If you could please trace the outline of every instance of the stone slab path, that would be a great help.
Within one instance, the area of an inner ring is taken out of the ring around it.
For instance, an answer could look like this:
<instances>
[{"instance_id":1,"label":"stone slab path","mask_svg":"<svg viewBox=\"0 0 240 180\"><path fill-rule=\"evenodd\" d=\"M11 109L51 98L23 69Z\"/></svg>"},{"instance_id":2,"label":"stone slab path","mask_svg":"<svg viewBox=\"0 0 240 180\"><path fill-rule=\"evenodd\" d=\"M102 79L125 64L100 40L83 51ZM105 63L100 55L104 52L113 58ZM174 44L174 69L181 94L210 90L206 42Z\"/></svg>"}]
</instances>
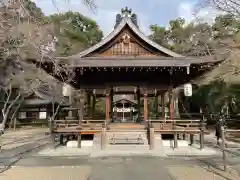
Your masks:
<instances>
[{"instance_id":1,"label":"stone slab path","mask_svg":"<svg viewBox=\"0 0 240 180\"><path fill-rule=\"evenodd\" d=\"M0 175L0 180L87 180L87 177L88 179L90 173L91 167L87 166L78 166L74 167L16 167L12 168L5 172Z\"/></svg>"},{"instance_id":2,"label":"stone slab path","mask_svg":"<svg viewBox=\"0 0 240 180\"><path fill-rule=\"evenodd\" d=\"M36 141L45 137L45 132L49 132L48 131L46 128L35 128L31 129L21 129L14 131L9 131L11 130L6 131L4 135L2 137L2 150L8 150L14 148L18 148L16 147L21 146L30 143L34 141Z\"/></svg>"},{"instance_id":3,"label":"stone slab path","mask_svg":"<svg viewBox=\"0 0 240 180\"><path fill-rule=\"evenodd\" d=\"M16 180L16 176L18 180L42 180L40 179L49 180L55 179L62 180L70 179L73 180L129 180L144 180L148 179L155 180L204 180L202 179L211 180L239 180L239 174L233 169L229 168L227 173L216 167L210 166L195 159L184 160L184 159L167 158L147 157L140 156L142 157L115 157L93 158L85 158L75 157L71 158L67 157L63 158L63 157L46 158L40 157L30 157L20 161L14 167L0 175L0 180Z\"/></svg>"}]
</instances>

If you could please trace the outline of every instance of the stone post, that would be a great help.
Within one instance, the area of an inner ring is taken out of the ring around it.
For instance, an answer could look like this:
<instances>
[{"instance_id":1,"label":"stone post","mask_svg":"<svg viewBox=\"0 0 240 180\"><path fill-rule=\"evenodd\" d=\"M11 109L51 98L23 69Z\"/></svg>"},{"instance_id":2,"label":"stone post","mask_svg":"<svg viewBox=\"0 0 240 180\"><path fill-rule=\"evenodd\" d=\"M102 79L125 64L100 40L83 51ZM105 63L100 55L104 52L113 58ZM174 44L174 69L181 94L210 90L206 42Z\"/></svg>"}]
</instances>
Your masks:
<instances>
[{"instance_id":1,"label":"stone post","mask_svg":"<svg viewBox=\"0 0 240 180\"><path fill-rule=\"evenodd\" d=\"M101 150L107 149L106 148L107 143L106 134L106 127L103 123L101 134Z\"/></svg>"},{"instance_id":2,"label":"stone post","mask_svg":"<svg viewBox=\"0 0 240 180\"><path fill-rule=\"evenodd\" d=\"M205 124L204 120L205 122L204 116L203 114L203 116L200 123L200 148L201 150L204 149L204 136Z\"/></svg>"},{"instance_id":3,"label":"stone post","mask_svg":"<svg viewBox=\"0 0 240 180\"><path fill-rule=\"evenodd\" d=\"M154 128L152 124L151 123L149 130L149 134L150 146L150 150L153 150L155 147L155 141L154 132Z\"/></svg>"},{"instance_id":4,"label":"stone post","mask_svg":"<svg viewBox=\"0 0 240 180\"><path fill-rule=\"evenodd\" d=\"M223 161L224 171L227 171L227 157L226 152L225 137L225 129L223 125L221 127L221 140L222 138L221 148L223 157Z\"/></svg>"}]
</instances>

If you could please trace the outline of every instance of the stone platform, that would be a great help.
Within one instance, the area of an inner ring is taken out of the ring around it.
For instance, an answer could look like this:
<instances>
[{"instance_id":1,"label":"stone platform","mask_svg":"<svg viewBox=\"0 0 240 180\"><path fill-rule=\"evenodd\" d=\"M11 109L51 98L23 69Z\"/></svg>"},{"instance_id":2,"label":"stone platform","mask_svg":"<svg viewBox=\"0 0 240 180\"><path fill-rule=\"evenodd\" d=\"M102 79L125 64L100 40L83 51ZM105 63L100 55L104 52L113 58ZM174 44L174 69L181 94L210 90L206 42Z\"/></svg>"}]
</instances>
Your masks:
<instances>
[{"instance_id":1,"label":"stone platform","mask_svg":"<svg viewBox=\"0 0 240 180\"><path fill-rule=\"evenodd\" d=\"M199 149L197 144L195 147L195 145L187 147L181 147L174 149L170 147L166 147L156 148L154 150L150 150L148 145L111 145L113 146L109 146L104 150L102 150L98 147L94 146L90 147L74 148L69 148L65 146L61 146L54 149L49 147L42 150L37 153L36 156L87 156L91 157L108 156L125 156L144 155L161 157L172 156L206 156L221 155L220 151L216 149L208 147L206 147L202 150Z\"/></svg>"},{"instance_id":2,"label":"stone platform","mask_svg":"<svg viewBox=\"0 0 240 180\"><path fill-rule=\"evenodd\" d=\"M220 154L219 150L207 146L202 150L200 150L200 145L195 143L191 146L188 145L188 141L184 140L178 140L178 148L173 148L173 140L162 140L161 135L155 135L154 149L150 150L147 140L146 134L141 132L132 132L131 134L127 133L114 133L108 134L108 144L104 150L101 149L101 134L95 134L94 139L86 141L86 140L81 142L81 148L77 148L78 146L77 141L69 141L66 146L62 146L55 148L57 149L46 148L41 151L36 155L41 156L89 156L93 157L102 156L125 156L140 155L161 156L159 157L168 156L198 156L215 155ZM129 143L117 144L112 144L109 140L114 137L116 138L120 138L124 141L126 141ZM137 139L141 136L143 143L139 144L134 141L130 143L129 137ZM127 137L127 141L123 139Z\"/></svg>"}]
</instances>

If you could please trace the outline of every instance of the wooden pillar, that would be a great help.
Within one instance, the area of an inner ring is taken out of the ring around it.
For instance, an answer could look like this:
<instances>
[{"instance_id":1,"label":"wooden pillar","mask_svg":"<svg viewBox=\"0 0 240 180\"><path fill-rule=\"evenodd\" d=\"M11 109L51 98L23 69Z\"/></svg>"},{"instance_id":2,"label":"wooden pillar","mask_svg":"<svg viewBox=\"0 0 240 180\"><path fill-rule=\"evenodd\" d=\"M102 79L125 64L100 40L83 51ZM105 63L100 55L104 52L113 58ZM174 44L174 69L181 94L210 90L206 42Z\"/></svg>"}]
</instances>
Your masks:
<instances>
[{"instance_id":1,"label":"wooden pillar","mask_svg":"<svg viewBox=\"0 0 240 180\"><path fill-rule=\"evenodd\" d=\"M106 92L105 103L105 116L107 123L110 119L110 92L108 91Z\"/></svg>"},{"instance_id":2,"label":"wooden pillar","mask_svg":"<svg viewBox=\"0 0 240 180\"><path fill-rule=\"evenodd\" d=\"M172 86L169 91L169 112L170 120L174 120L174 104L173 91Z\"/></svg>"},{"instance_id":3,"label":"wooden pillar","mask_svg":"<svg viewBox=\"0 0 240 180\"><path fill-rule=\"evenodd\" d=\"M84 94L83 90L79 90L78 92L79 106L78 114L79 118L79 125L83 124L82 123L83 118L84 120Z\"/></svg>"},{"instance_id":4,"label":"wooden pillar","mask_svg":"<svg viewBox=\"0 0 240 180\"><path fill-rule=\"evenodd\" d=\"M148 119L148 96L146 92L144 92L144 121L147 121Z\"/></svg>"},{"instance_id":5,"label":"wooden pillar","mask_svg":"<svg viewBox=\"0 0 240 180\"><path fill-rule=\"evenodd\" d=\"M90 105L92 105L91 109L92 107L91 111L92 119L96 118L95 117L95 110L96 102L96 98L95 94L93 94L92 99L92 104Z\"/></svg>"},{"instance_id":6,"label":"wooden pillar","mask_svg":"<svg viewBox=\"0 0 240 180\"><path fill-rule=\"evenodd\" d=\"M178 98L179 94L178 92L176 95L175 93L174 104L174 110L175 114L174 112L175 117L179 118L180 117L179 110L179 105L178 107L179 100L179 96Z\"/></svg>"},{"instance_id":7,"label":"wooden pillar","mask_svg":"<svg viewBox=\"0 0 240 180\"><path fill-rule=\"evenodd\" d=\"M82 125L82 121L84 118L84 98L85 100L84 96L84 92L83 90L79 90L78 93L77 97L78 97L79 108L78 111L79 123L80 129ZM81 134L78 134L77 136L78 148L81 148L81 143L82 137L81 139Z\"/></svg>"},{"instance_id":8,"label":"wooden pillar","mask_svg":"<svg viewBox=\"0 0 240 180\"><path fill-rule=\"evenodd\" d=\"M111 89L110 98L110 119L113 120L113 98L114 92L113 94L113 89Z\"/></svg>"},{"instance_id":9,"label":"wooden pillar","mask_svg":"<svg viewBox=\"0 0 240 180\"><path fill-rule=\"evenodd\" d=\"M137 92L137 107L138 113L137 122L140 122L141 120L141 98L140 100L141 97L140 90L138 87Z\"/></svg>"},{"instance_id":10,"label":"wooden pillar","mask_svg":"<svg viewBox=\"0 0 240 180\"><path fill-rule=\"evenodd\" d=\"M205 123L205 118L203 112L202 114L202 110L201 112L202 116L200 124L200 149L204 149L204 137Z\"/></svg>"},{"instance_id":11,"label":"wooden pillar","mask_svg":"<svg viewBox=\"0 0 240 180\"><path fill-rule=\"evenodd\" d=\"M89 92L87 92L87 116L90 120L91 114L91 93Z\"/></svg>"},{"instance_id":12,"label":"wooden pillar","mask_svg":"<svg viewBox=\"0 0 240 180\"><path fill-rule=\"evenodd\" d=\"M158 98L159 100L158 92L155 97L155 107L156 119L158 118L158 114L159 112L158 111L159 107L159 103Z\"/></svg>"},{"instance_id":13,"label":"wooden pillar","mask_svg":"<svg viewBox=\"0 0 240 180\"><path fill-rule=\"evenodd\" d=\"M162 116L165 120L165 94L163 94L165 93L161 94L161 108L162 106L161 113Z\"/></svg>"},{"instance_id":14,"label":"wooden pillar","mask_svg":"<svg viewBox=\"0 0 240 180\"><path fill-rule=\"evenodd\" d=\"M176 127L176 122L174 120L174 99L172 86L169 91L169 106L170 120L172 120L173 127L173 131L174 130L178 129ZM174 148L178 148L178 135L175 131L174 136Z\"/></svg>"}]
</instances>

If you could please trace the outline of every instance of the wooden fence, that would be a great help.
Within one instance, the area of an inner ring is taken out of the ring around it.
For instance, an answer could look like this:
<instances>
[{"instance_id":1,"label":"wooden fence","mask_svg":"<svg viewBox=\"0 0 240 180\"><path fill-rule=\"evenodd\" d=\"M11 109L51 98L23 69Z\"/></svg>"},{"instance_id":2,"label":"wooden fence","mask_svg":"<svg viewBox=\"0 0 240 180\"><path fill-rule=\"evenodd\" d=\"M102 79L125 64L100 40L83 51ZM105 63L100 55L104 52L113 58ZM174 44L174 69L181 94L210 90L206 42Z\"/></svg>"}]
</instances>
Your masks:
<instances>
[{"instance_id":1,"label":"wooden fence","mask_svg":"<svg viewBox=\"0 0 240 180\"><path fill-rule=\"evenodd\" d=\"M226 129L223 127L221 127L221 136L222 142L220 148L222 152L223 163L224 171L227 171L227 153L230 152L231 154L231 151L229 151L227 146L226 145L226 137L227 133L239 133L240 131L240 129Z\"/></svg>"}]
</instances>

